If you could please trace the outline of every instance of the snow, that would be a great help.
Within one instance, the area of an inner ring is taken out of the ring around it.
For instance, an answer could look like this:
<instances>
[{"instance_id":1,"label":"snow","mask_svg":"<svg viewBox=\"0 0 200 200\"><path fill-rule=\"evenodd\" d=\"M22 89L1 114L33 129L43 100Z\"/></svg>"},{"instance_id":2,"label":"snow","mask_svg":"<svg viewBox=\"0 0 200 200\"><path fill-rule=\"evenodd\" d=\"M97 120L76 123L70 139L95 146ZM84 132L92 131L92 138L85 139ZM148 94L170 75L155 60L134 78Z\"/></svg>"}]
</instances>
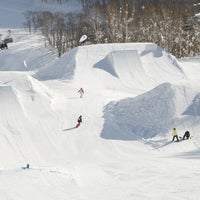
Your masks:
<instances>
[{"instance_id":1,"label":"snow","mask_svg":"<svg viewBox=\"0 0 200 200\"><path fill-rule=\"evenodd\" d=\"M163 83L151 91L133 98L124 99L116 103L110 103L106 106L104 115L105 121L104 129L102 132L102 137L113 139L111 129L114 135L118 134L117 138L123 140L129 139L133 139L150 138L157 135L161 135L171 129L170 128L173 123L173 119L175 114L175 106L173 100L175 95L173 90L171 84L167 83ZM115 127L111 127L113 123Z\"/></svg>"},{"instance_id":2,"label":"snow","mask_svg":"<svg viewBox=\"0 0 200 200\"><path fill-rule=\"evenodd\" d=\"M28 34L21 29L13 29L12 34L14 42L8 44L8 49L0 51L0 178L0 199L7 200L36 200L53 200L57 199L68 200L103 200L130 200L134 199L141 200L147 199L158 200L169 199L178 200L182 199L193 200L199 199L200 153L200 80L200 57L177 59L156 45L149 43L109 44L79 46L64 54L61 58L57 58L54 49L44 48L44 39L41 35ZM187 129L191 132L192 139L171 143L172 136L171 131L175 126L181 137ZM83 122L79 128L75 128L79 114L83 116ZM85 92L83 98L79 97L78 91L82 86ZM22 169L28 162L31 169ZM6 33L7 30L2 28L0 32ZM9 5L4 2L2 5Z\"/></svg>"}]
</instances>

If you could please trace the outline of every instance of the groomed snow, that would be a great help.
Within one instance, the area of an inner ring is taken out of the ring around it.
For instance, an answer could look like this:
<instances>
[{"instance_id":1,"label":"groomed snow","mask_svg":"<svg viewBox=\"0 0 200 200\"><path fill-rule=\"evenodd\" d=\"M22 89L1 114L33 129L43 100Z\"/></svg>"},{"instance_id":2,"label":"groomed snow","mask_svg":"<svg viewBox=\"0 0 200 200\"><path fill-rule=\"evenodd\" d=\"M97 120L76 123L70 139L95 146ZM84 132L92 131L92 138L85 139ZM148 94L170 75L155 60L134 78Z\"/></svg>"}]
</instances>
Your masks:
<instances>
[{"instance_id":1,"label":"groomed snow","mask_svg":"<svg viewBox=\"0 0 200 200\"><path fill-rule=\"evenodd\" d=\"M44 48L44 38L39 35L30 35L22 30L24 20L23 12L30 10L34 11L47 10L54 12L59 11L75 11L80 10L80 1L63 1L62 5L55 5L54 0L49 0L50 4L43 3L39 0L9 0L1 2L0 10L0 31L3 40L8 34L8 28L11 32L14 42L8 45L10 49L0 51L0 176L0 200L53 200L57 199L64 200L108 200L143 200L147 199L158 200L169 199L178 200L182 199L193 200L199 199L200 194L199 189L200 121L199 99L200 93L200 58L183 58L178 60L154 44L148 43L92 45L75 48L58 59L54 50ZM176 127L180 136L187 130L191 131L192 139L178 143L169 143L172 138L171 131L173 127ZM83 114L83 122L78 129L74 129L79 114ZM82 100L77 92L80 87L84 88L85 94ZM22 169L29 162L31 169Z\"/></svg>"},{"instance_id":2,"label":"groomed snow","mask_svg":"<svg viewBox=\"0 0 200 200\"><path fill-rule=\"evenodd\" d=\"M123 200L143 200L147 199L158 200L169 199L178 200L182 199L193 200L199 199L200 172L199 168L200 160L200 128L199 105L200 85L199 76L200 70L199 59L178 60L154 44L147 43L91 45L78 47L56 59L55 54L51 49L45 49L40 35L30 35L14 28L13 33L15 39L7 50L0 51L0 178L0 199L7 200L53 200L57 199L68 200ZM190 131L192 138L186 141L169 143L172 139L171 132L173 127L177 128L179 135L182 136L186 130ZM74 128L79 115L83 115L83 122L79 128ZM79 97L78 91L82 86L85 91L83 98ZM20 169L30 163L31 169Z\"/></svg>"}]
</instances>

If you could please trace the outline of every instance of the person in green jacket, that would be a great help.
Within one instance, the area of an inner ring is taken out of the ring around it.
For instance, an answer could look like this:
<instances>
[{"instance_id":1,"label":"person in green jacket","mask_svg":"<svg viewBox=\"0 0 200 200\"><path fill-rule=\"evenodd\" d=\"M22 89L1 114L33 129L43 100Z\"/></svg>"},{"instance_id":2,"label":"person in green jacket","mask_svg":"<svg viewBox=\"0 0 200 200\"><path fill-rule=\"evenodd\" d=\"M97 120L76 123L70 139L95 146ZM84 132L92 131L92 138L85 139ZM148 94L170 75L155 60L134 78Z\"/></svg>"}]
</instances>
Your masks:
<instances>
[{"instance_id":1,"label":"person in green jacket","mask_svg":"<svg viewBox=\"0 0 200 200\"><path fill-rule=\"evenodd\" d=\"M179 142L178 135L176 128L173 128L172 134L173 136L172 143L176 137L177 142L178 140Z\"/></svg>"}]
</instances>

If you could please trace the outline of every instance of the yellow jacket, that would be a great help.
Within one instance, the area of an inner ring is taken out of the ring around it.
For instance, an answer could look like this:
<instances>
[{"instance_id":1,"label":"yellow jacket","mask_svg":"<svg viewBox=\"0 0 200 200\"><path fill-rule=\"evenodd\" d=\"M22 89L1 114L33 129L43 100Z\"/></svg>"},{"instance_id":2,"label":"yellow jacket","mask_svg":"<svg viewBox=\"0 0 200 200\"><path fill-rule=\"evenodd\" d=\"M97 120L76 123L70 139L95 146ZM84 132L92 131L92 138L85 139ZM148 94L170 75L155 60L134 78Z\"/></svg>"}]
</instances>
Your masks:
<instances>
[{"instance_id":1,"label":"yellow jacket","mask_svg":"<svg viewBox=\"0 0 200 200\"><path fill-rule=\"evenodd\" d=\"M177 135L177 130L173 130L172 134L173 136L177 136L178 134Z\"/></svg>"}]
</instances>

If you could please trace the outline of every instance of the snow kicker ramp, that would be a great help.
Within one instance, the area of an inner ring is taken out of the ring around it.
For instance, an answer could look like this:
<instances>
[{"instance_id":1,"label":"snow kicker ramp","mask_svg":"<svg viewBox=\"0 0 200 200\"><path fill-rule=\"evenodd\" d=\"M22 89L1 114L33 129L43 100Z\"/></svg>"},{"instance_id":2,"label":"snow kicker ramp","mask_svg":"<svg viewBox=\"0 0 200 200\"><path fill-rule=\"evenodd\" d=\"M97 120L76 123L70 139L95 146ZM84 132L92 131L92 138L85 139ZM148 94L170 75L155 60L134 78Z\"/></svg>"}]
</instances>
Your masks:
<instances>
[{"instance_id":1,"label":"snow kicker ramp","mask_svg":"<svg viewBox=\"0 0 200 200\"><path fill-rule=\"evenodd\" d=\"M166 52L155 44L149 43L125 43L123 44L102 44L81 46L73 49L66 53L59 59L43 68L36 73L35 77L40 80L61 79L66 79L73 80L73 83L77 83L78 87L82 85L89 87L94 86L94 82L96 88L104 87L106 83L106 79L110 80L109 88L118 88L125 87L131 89L143 89L141 90L151 89L164 82L174 82L178 80L182 80L187 78L174 57L170 54Z\"/></svg>"},{"instance_id":2,"label":"snow kicker ramp","mask_svg":"<svg viewBox=\"0 0 200 200\"><path fill-rule=\"evenodd\" d=\"M173 82L181 79L185 79L186 77L182 70L179 66L174 58L168 53L164 51L156 45L152 44L145 45L143 44L136 44L138 45L133 45L133 49L119 50L110 51L105 57L105 58L96 63L93 67L101 69L109 73L113 76L119 79L121 83L127 87L134 88L144 88L142 89L152 88L161 83L168 82ZM158 76L158 74L162 74L162 76Z\"/></svg>"},{"instance_id":3,"label":"snow kicker ramp","mask_svg":"<svg viewBox=\"0 0 200 200\"><path fill-rule=\"evenodd\" d=\"M0 133L1 131L0 139L0 143L1 149L0 154L1 160L5 160L4 165L6 164L15 163L17 159L21 159L20 153L21 145L21 139L20 135L22 130L23 123L25 122L25 117L24 113L17 96L17 91L15 90L10 86L0 86L0 100L1 98L0 105Z\"/></svg>"},{"instance_id":4,"label":"snow kicker ramp","mask_svg":"<svg viewBox=\"0 0 200 200\"><path fill-rule=\"evenodd\" d=\"M23 120L25 117L23 111L23 110L17 97L17 92L10 86L0 86L0 100L1 98L0 104L0 108L1 112L0 116L0 120L3 125L9 126L9 123L18 125L17 124L19 123L16 121L20 121L23 117Z\"/></svg>"},{"instance_id":5,"label":"snow kicker ramp","mask_svg":"<svg viewBox=\"0 0 200 200\"><path fill-rule=\"evenodd\" d=\"M174 118L175 114L175 107L174 100L175 92L173 88L170 83L164 83L150 91L138 96L134 98L129 98L121 100L117 102L112 102L107 105L104 110L104 116L105 120L104 127L101 134L101 137L108 139L132 140L144 138L150 138L160 134L166 133L170 128L173 123Z\"/></svg>"},{"instance_id":6,"label":"snow kicker ramp","mask_svg":"<svg viewBox=\"0 0 200 200\"><path fill-rule=\"evenodd\" d=\"M55 137L55 132L59 130L60 131L59 117L55 113L51 111L50 97L47 89L40 83L22 72L2 72L0 76L2 84L0 87L0 99L1 97L0 106L0 148L1 146L0 157L3 160L4 166L18 166L27 162L35 163L44 162L44 160L49 158L47 155L51 154L58 158L60 154L57 151L57 146L52 141L57 141L50 138ZM42 115L44 120L41 120Z\"/></svg>"},{"instance_id":7,"label":"snow kicker ramp","mask_svg":"<svg viewBox=\"0 0 200 200\"><path fill-rule=\"evenodd\" d=\"M105 59L96 64L95 67L97 67L103 69L111 74L116 77L119 78L123 85L125 85L129 87L134 86L144 86L144 81L141 80L146 77L145 76L145 71L143 70L142 63L141 61L137 50L119 50L117 51L113 51L108 54L105 58Z\"/></svg>"}]
</instances>

